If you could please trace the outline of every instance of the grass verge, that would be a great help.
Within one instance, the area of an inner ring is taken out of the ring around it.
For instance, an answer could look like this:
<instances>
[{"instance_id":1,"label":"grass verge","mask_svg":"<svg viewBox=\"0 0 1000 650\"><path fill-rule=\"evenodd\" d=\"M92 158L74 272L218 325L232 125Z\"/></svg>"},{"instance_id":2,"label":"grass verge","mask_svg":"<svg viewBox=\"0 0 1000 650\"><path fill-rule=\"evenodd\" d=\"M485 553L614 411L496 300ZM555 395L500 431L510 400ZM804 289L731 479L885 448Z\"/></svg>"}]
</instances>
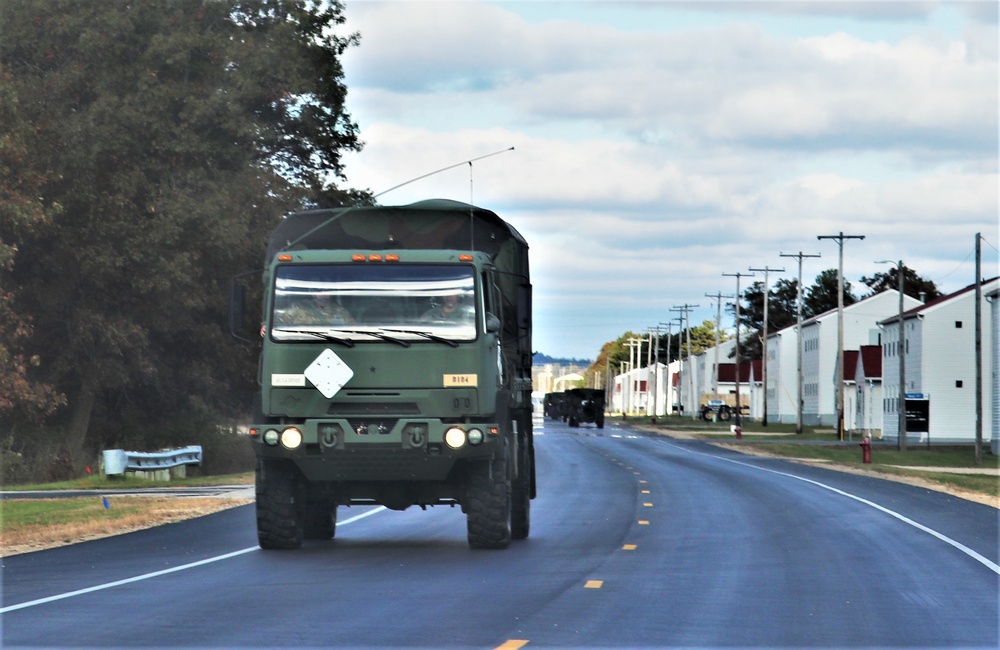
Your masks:
<instances>
[{"instance_id":1,"label":"grass verge","mask_svg":"<svg viewBox=\"0 0 1000 650\"><path fill-rule=\"evenodd\" d=\"M3 500L0 504L0 549L5 557L144 529L205 515L252 502L253 501L229 498L171 497L103 497L96 494L92 497L75 498Z\"/></svg>"},{"instance_id":2,"label":"grass verge","mask_svg":"<svg viewBox=\"0 0 1000 650\"><path fill-rule=\"evenodd\" d=\"M744 437L739 441L730 435L730 423L715 423L670 416L653 425L648 418L631 418L629 422L645 429L669 436L702 439L746 454L786 458L800 462L821 464L831 469L872 475L949 493L959 497L1000 508L1000 457L990 454L987 447L982 455L982 464L976 465L973 445L951 445L927 447L911 443L906 453L892 447L875 443L870 464L863 464L859 437L855 433L853 441L838 441L835 430L821 427L804 427L802 434L795 435L795 424L769 424L766 428L757 422L746 422L743 428Z\"/></svg>"},{"instance_id":3,"label":"grass verge","mask_svg":"<svg viewBox=\"0 0 1000 650\"><path fill-rule=\"evenodd\" d=\"M127 476L112 479L102 476L91 476L64 482L29 485L3 486L5 491L93 490L95 495L86 497L42 499L5 499L0 502L0 556L7 556L130 532L205 515L252 502L252 500L214 497L126 496L107 496L107 508L105 504L105 492L118 489L175 488L222 485L253 485L255 476L251 473L194 477L161 482Z\"/></svg>"}]
</instances>

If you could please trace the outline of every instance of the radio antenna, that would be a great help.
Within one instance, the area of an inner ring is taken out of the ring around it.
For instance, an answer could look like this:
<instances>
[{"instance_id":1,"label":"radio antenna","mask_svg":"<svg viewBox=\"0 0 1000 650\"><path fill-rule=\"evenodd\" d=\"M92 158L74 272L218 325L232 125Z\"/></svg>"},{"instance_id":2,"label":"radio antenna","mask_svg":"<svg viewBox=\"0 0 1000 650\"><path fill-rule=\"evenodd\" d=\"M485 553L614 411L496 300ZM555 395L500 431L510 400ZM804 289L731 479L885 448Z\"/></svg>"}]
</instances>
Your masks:
<instances>
[{"instance_id":1,"label":"radio antenna","mask_svg":"<svg viewBox=\"0 0 1000 650\"><path fill-rule=\"evenodd\" d=\"M447 166L414 178L389 188L372 196L373 200L387 193L417 181L453 168L468 164L471 170L472 163L476 161L510 151L514 150L513 145L511 147ZM287 243L281 250L287 250L305 239L314 233L324 228L331 223L351 212L358 206L351 206L339 211L330 218L311 229L294 240ZM470 218L472 213L470 208Z\"/></svg>"},{"instance_id":2,"label":"radio antenna","mask_svg":"<svg viewBox=\"0 0 1000 650\"><path fill-rule=\"evenodd\" d=\"M389 192L430 176L467 164L471 166L473 162L514 150L513 145L511 147L447 166L411 179L382 191L377 194L373 195L373 198L377 198Z\"/></svg>"}]
</instances>

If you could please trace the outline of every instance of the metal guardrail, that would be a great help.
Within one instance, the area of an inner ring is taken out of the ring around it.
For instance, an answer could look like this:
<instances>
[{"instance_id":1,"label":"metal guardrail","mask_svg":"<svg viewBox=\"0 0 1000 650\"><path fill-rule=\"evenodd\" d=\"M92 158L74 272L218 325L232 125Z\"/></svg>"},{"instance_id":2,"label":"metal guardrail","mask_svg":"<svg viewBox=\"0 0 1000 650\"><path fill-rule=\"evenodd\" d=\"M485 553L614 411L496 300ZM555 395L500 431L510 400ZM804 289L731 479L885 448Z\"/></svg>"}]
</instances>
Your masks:
<instances>
[{"instance_id":1,"label":"metal guardrail","mask_svg":"<svg viewBox=\"0 0 1000 650\"><path fill-rule=\"evenodd\" d=\"M116 475L123 474L128 471L153 472L189 465L200 465L202 461L202 448L199 444L187 447L156 452L139 452L119 450L107 450L103 451L104 473L108 475Z\"/></svg>"}]
</instances>

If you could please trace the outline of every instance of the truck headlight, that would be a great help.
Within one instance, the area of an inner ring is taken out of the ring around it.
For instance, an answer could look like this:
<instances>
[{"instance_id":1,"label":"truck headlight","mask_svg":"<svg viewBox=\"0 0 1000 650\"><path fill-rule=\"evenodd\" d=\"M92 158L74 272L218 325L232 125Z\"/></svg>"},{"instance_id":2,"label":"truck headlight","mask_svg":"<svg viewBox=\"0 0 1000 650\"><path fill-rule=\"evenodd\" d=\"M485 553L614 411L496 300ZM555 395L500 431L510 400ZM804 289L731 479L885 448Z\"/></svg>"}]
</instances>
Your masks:
<instances>
[{"instance_id":1,"label":"truck headlight","mask_svg":"<svg viewBox=\"0 0 1000 650\"><path fill-rule=\"evenodd\" d=\"M483 442L484 436L483 432L479 429L473 428L468 431L467 438L470 445L477 445Z\"/></svg>"},{"instance_id":2,"label":"truck headlight","mask_svg":"<svg viewBox=\"0 0 1000 650\"><path fill-rule=\"evenodd\" d=\"M294 427L290 427L281 432L281 445L290 450L296 449L301 445L303 437L301 431Z\"/></svg>"},{"instance_id":3,"label":"truck headlight","mask_svg":"<svg viewBox=\"0 0 1000 650\"><path fill-rule=\"evenodd\" d=\"M458 449L465 445L466 439L466 434L460 427L452 427L447 430L444 436L444 439L447 445L453 449Z\"/></svg>"},{"instance_id":4,"label":"truck headlight","mask_svg":"<svg viewBox=\"0 0 1000 650\"><path fill-rule=\"evenodd\" d=\"M269 429L263 433L263 441L267 444L271 446L276 446L279 441L280 435L278 431L274 429Z\"/></svg>"}]
</instances>

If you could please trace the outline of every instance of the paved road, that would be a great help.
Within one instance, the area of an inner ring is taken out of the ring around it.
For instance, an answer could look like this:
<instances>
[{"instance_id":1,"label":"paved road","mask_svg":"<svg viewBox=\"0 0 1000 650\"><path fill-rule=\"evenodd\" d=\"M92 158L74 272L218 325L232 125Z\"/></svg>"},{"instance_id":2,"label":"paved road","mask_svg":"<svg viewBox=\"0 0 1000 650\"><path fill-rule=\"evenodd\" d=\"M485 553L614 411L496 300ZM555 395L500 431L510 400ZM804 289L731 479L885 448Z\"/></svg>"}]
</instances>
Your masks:
<instances>
[{"instance_id":1,"label":"paved road","mask_svg":"<svg viewBox=\"0 0 1000 650\"><path fill-rule=\"evenodd\" d=\"M618 427L573 429L548 421L536 428L540 497L533 502L532 536L504 551L471 551L466 546L464 518L458 509L442 508L396 512L370 508L342 509L336 541L308 543L298 552L265 552L256 548L252 507L247 506L154 530L3 559L2 646L357 647L659 647L780 646L813 647L929 646L990 647L998 646L998 515L995 509L920 488L720 450L698 441L673 441Z\"/></svg>"}]
</instances>

